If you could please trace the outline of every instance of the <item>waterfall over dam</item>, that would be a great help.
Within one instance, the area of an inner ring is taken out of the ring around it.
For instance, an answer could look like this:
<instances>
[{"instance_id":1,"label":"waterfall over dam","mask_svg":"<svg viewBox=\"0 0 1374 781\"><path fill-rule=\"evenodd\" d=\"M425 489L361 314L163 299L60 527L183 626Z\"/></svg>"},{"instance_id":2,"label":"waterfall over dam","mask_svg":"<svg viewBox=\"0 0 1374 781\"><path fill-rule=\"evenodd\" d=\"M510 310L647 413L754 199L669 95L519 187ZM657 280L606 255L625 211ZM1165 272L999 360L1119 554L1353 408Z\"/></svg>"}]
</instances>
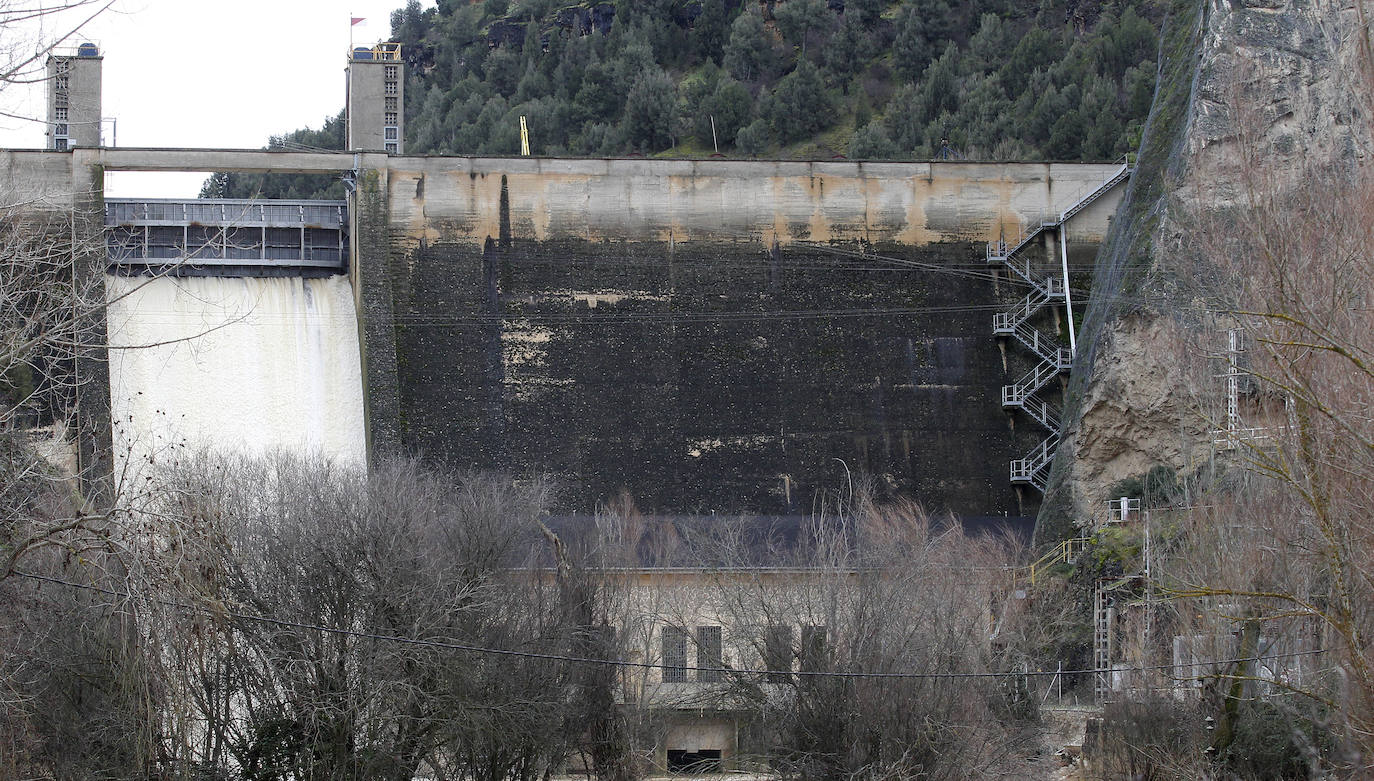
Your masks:
<instances>
[{"instance_id":1,"label":"waterfall over dam","mask_svg":"<svg viewBox=\"0 0 1374 781\"><path fill-rule=\"evenodd\" d=\"M359 343L353 294L347 277L148 277L107 275L110 397L116 463L162 461L178 449L202 446L257 452L280 449L362 463L366 452Z\"/></svg>"}]
</instances>

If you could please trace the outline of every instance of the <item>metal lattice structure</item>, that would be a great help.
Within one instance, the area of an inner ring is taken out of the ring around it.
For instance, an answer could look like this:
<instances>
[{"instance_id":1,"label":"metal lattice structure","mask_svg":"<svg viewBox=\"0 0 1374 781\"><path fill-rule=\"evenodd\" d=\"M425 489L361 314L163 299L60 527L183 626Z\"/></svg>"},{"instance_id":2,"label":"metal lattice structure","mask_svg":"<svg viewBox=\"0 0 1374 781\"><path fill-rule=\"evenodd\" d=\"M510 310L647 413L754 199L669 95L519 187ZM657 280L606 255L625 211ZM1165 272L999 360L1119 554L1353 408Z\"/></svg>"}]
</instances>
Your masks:
<instances>
[{"instance_id":1,"label":"metal lattice structure","mask_svg":"<svg viewBox=\"0 0 1374 781\"><path fill-rule=\"evenodd\" d=\"M225 274L231 269L285 269L337 273L347 270L348 224L345 201L217 200L151 200L107 199L105 203L106 248L110 267L127 270L153 269L206 271L216 269Z\"/></svg>"}]
</instances>

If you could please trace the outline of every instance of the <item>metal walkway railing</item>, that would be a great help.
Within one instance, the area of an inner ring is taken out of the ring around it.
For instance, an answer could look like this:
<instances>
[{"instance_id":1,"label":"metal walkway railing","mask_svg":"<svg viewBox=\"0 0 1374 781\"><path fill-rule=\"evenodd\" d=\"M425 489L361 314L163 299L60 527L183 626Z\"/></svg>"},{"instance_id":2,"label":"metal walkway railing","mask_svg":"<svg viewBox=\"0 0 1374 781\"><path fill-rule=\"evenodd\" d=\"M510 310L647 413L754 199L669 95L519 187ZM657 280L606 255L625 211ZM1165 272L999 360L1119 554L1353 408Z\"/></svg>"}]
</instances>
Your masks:
<instances>
[{"instance_id":1,"label":"metal walkway railing","mask_svg":"<svg viewBox=\"0 0 1374 781\"><path fill-rule=\"evenodd\" d=\"M1032 227L1010 241L1003 239L987 243L986 262L1005 267L1032 289L1011 311L993 314L993 332L996 336L1013 338L1031 354L1035 361L1032 369L1013 383L1002 387L1002 405L1004 409L1018 409L1051 433L1024 457L1010 462L1010 481L1015 485L1031 485L1044 494L1048 484L1049 471L1060 440L1061 410L1034 395L1062 373L1071 370L1074 355L1054 338L1033 327L1030 322L1043 308L1067 299L1066 280L1052 275L1036 275L1029 258L1019 254L1038 237L1050 230L1062 232L1063 224L1130 176L1133 170L1129 154L1103 181L1075 195L1066 209L1031 223Z\"/></svg>"},{"instance_id":2,"label":"metal walkway railing","mask_svg":"<svg viewBox=\"0 0 1374 781\"><path fill-rule=\"evenodd\" d=\"M1060 542L1029 566L1029 578L1032 586L1036 585L1041 576L1049 570L1062 564L1073 564L1086 548L1088 538L1071 538Z\"/></svg>"},{"instance_id":3,"label":"metal walkway railing","mask_svg":"<svg viewBox=\"0 0 1374 781\"><path fill-rule=\"evenodd\" d=\"M174 273L223 275L308 273L313 274L342 273L346 268L348 241L347 207L344 201L307 201L204 199L172 200L163 199L107 199L105 203L106 248L109 266L129 270L152 269Z\"/></svg>"}]
</instances>

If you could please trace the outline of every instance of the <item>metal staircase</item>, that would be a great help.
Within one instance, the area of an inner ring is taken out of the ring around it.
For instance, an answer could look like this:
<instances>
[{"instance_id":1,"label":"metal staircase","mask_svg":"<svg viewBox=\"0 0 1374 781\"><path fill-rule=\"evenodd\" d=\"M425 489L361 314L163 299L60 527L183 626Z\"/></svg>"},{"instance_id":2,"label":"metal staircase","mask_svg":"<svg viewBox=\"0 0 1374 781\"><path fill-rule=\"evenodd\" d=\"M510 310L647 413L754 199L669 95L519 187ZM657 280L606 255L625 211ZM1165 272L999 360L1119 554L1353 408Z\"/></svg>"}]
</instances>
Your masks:
<instances>
[{"instance_id":1,"label":"metal staircase","mask_svg":"<svg viewBox=\"0 0 1374 781\"><path fill-rule=\"evenodd\" d=\"M1027 253L1021 252L1047 231L1062 233L1065 222L1128 178L1133 170L1128 155L1102 182L1075 196L1068 209L1034 223L1013 241L1003 240L988 242L985 258L989 264L1003 266L1030 287L1030 292L1009 311L994 314L993 335L1013 339L1032 355L1036 361L1030 371L1002 389L1003 409L1020 410L1050 433L1023 458L1011 461L1009 478L1013 485L1032 485L1043 494L1048 484L1049 470L1059 443L1060 410L1034 395L1072 366L1073 353L1055 339L1032 326L1031 322L1045 307L1067 302L1066 280L1054 275L1038 275L1033 268Z\"/></svg>"}]
</instances>

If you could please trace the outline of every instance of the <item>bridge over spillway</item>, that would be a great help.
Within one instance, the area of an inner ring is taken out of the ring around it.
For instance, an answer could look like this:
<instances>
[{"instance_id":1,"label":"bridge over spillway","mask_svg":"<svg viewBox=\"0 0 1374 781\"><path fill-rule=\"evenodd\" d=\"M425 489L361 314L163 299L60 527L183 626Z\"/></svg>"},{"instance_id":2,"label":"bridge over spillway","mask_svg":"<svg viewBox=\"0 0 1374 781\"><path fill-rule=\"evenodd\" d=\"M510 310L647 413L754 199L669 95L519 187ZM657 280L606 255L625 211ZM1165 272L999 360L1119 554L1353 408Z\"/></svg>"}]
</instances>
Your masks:
<instances>
[{"instance_id":1,"label":"bridge over spillway","mask_svg":"<svg viewBox=\"0 0 1374 781\"><path fill-rule=\"evenodd\" d=\"M346 201L106 199L104 214L106 246L111 268L126 272L227 276L305 276L346 273L348 252L347 209Z\"/></svg>"},{"instance_id":2,"label":"bridge over spillway","mask_svg":"<svg viewBox=\"0 0 1374 781\"><path fill-rule=\"evenodd\" d=\"M6 200L72 213L76 231L93 239L109 296L108 407L127 451L149 453L195 440L247 446L316 449L349 459L400 447L471 467L547 472L562 480L561 510L586 511L620 496L657 513L810 513L849 471L870 474L880 490L969 516L1019 515L1031 500L1008 480L1008 463L1046 442L1044 433L1003 412L1003 386L1036 369L1034 350L1010 349L990 336L994 318L1034 293L1026 277L1053 293L1035 313L1051 331L1062 331L1063 284L1046 282L1062 267L1085 267L1104 235L1121 193L1115 186L1077 205L1120 168L1110 164L921 162L901 163L419 157L373 153L85 148L65 151L0 151L0 189ZM123 170L318 173L343 177L351 190L345 202L170 201L102 198L104 173ZM1019 244L1014 263L988 264L986 244L1001 241ZM1071 209L1074 217L1022 244L1016 238ZM1051 383L1036 388L1047 404L1057 391Z\"/></svg>"}]
</instances>

